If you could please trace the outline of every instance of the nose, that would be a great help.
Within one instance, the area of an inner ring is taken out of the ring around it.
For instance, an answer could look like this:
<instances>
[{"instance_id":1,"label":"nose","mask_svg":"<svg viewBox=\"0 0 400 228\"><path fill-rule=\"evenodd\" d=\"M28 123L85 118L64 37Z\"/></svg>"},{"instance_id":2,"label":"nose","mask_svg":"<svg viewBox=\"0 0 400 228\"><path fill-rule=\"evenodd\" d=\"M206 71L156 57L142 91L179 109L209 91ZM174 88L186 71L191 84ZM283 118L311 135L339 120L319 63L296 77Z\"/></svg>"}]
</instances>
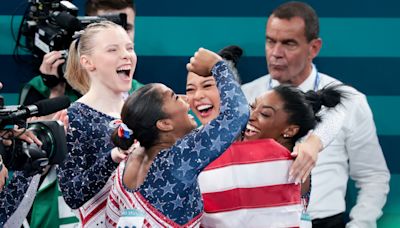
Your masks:
<instances>
[{"instance_id":1,"label":"nose","mask_svg":"<svg viewBox=\"0 0 400 228\"><path fill-rule=\"evenodd\" d=\"M276 43L276 44L272 46L274 47L270 47L268 51L269 51L272 56L276 58L281 57L282 57L284 53L284 48L283 50L282 44L278 43Z\"/></svg>"},{"instance_id":2,"label":"nose","mask_svg":"<svg viewBox=\"0 0 400 228\"><path fill-rule=\"evenodd\" d=\"M189 103L188 96L183 94L178 94L179 97L187 103Z\"/></svg>"},{"instance_id":3,"label":"nose","mask_svg":"<svg viewBox=\"0 0 400 228\"><path fill-rule=\"evenodd\" d=\"M256 120L256 115L257 117L256 113L257 114L255 110L250 110L249 122Z\"/></svg>"},{"instance_id":4,"label":"nose","mask_svg":"<svg viewBox=\"0 0 400 228\"><path fill-rule=\"evenodd\" d=\"M133 51L132 50L128 50L124 48L125 49L123 49L121 54L122 58L130 58L130 57L133 53Z\"/></svg>"},{"instance_id":5,"label":"nose","mask_svg":"<svg viewBox=\"0 0 400 228\"><path fill-rule=\"evenodd\" d=\"M198 100L199 100L203 98L204 98L204 91L202 89L198 89L195 91L194 98Z\"/></svg>"}]
</instances>

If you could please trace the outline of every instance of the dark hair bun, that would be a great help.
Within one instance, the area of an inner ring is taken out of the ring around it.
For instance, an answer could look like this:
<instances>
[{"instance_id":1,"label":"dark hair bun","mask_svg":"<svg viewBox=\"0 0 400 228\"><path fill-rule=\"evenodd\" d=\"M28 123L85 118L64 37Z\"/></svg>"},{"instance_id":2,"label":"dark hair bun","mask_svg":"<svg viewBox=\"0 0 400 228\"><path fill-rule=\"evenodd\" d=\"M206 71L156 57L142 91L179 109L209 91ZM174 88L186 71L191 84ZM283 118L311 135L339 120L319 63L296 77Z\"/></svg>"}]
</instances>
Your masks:
<instances>
[{"instance_id":1,"label":"dark hair bun","mask_svg":"<svg viewBox=\"0 0 400 228\"><path fill-rule=\"evenodd\" d=\"M243 49L240 47L236 45L231 45L229 46L228 46L219 51L218 54L224 59L228 60L233 61L235 68L238 62L243 53Z\"/></svg>"}]
</instances>

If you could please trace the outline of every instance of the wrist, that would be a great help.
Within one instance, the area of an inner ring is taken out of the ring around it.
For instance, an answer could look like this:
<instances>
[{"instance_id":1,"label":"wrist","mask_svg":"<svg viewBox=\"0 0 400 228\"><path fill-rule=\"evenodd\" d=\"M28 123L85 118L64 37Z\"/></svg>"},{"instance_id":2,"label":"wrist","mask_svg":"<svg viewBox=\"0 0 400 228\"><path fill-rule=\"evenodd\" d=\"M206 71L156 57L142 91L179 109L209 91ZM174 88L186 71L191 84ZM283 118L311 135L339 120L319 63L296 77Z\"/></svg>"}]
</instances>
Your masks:
<instances>
[{"instance_id":1,"label":"wrist","mask_svg":"<svg viewBox=\"0 0 400 228\"><path fill-rule=\"evenodd\" d=\"M47 87L52 88L56 86L61 82L63 81L56 75L50 75L42 73L41 75L43 82Z\"/></svg>"},{"instance_id":2,"label":"wrist","mask_svg":"<svg viewBox=\"0 0 400 228\"><path fill-rule=\"evenodd\" d=\"M316 134L312 133L312 135L311 133L307 139L307 141L311 143L314 147L315 148L317 148L318 152L322 151L323 147L323 145L321 139Z\"/></svg>"}]
</instances>

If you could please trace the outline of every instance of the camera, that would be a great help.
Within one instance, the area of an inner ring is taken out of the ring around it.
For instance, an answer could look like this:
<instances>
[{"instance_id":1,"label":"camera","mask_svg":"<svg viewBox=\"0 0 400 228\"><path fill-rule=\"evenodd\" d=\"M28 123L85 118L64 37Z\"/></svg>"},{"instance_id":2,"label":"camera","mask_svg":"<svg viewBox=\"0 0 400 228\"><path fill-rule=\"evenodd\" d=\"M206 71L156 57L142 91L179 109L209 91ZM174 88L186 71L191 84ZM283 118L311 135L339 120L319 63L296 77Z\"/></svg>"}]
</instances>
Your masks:
<instances>
[{"instance_id":1,"label":"camera","mask_svg":"<svg viewBox=\"0 0 400 228\"><path fill-rule=\"evenodd\" d=\"M108 20L120 25L125 28L127 27L127 15L123 13L100 16L78 16L78 8L69 1L51 0L28 0L28 6L23 18L19 32L25 37L25 46L33 55L37 59L41 62L42 59L45 54L55 50L60 51L65 49L63 57L66 60L69 46L73 39L75 32L82 30L88 25L95 22L99 22L104 20ZM63 63L58 69L58 74L62 77L65 71L65 67ZM19 45L19 39L15 45Z\"/></svg>"},{"instance_id":2,"label":"camera","mask_svg":"<svg viewBox=\"0 0 400 228\"><path fill-rule=\"evenodd\" d=\"M33 132L43 144L40 147L34 143L30 144L20 139L14 138L11 146L0 145L0 154L2 155L4 164L9 170L21 170L25 171L27 175L33 175L42 172L47 165L59 164L63 161L67 153L65 133L63 124L59 121L40 121L29 123L28 124L26 129Z\"/></svg>"},{"instance_id":3,"label":"camera","mask_svg":"<svg viewBox=\"0 0 400 228\"><path fill-rule=\"evenodd\" d=\"M69 99L66 97L59 97L40 101L33 105L27 106L4 106L4 101L0 95L0 129L2 140L9 140L11 144L0 142L0 153L3 159L4 165L10 170L22 170L28 175L32 175L43 172L44 168L48 165L58 164L63 161L67 153L66 141L66 137L63 123L59 121L39 121L27 123L27 118L34 116L40 116L49 114L68 107L69 105ZM23 140L19 139L14 130L16 125L20 131L27 130L31 131L42 143L40 147L34 143L29 144Z\"/></svg>"}]
</instances>

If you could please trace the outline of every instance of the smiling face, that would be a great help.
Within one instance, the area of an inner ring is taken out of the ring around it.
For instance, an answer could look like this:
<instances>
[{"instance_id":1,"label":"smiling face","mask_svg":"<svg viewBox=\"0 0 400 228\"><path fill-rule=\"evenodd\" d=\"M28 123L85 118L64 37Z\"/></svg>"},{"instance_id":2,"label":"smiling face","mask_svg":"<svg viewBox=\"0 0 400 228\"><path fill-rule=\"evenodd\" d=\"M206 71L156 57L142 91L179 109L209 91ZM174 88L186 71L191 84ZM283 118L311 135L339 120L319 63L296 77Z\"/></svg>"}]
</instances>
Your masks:
<instances>
[{"instance_id":1,"label":"smiling face","mask_svg":"<svg viewBox=\"0 0 400 228\"><path fill-rule=\"evenodd\" d=\"M164 101L162 109L164 113L168 116L165 120L167 120L171 128L170 128L177 137L180 138L187 134L198 126L192 115L188 115L189 109L189 105L187 102L186 96L180 95L175 94L173 90L164 85L161 84L157 86L161 93L164 98Z\"/></svg>"},{"instance_id":2,"label":"smiling face","mask_svg":"<svg viewBox=\"0 0 400 228\"><path fill-rule=\"evenodd\" d=\"M217 117L219 115L220 107L220 97L219 92L217 88L215 79L211 76L207 77L203 77L196 74L192 72L189 72L187 77L186 92L187 97L191 108L193 112L197 117L203 125L206 124Z\"/></svg>"},{"instance_id":3,"label":"smiling face","mask_svg":"<svg viewBox=\"0 0 400 228\"><path fill-rule=\"evenodd\" d=\"M284 109L284 104L281 98L277 93L272 90L257 98L254 103L250 105L251 109L251 112L248 124L246 129L245 134L244 140L252 140L259 139L272 138L278 141L281 141L286 129L290 126L287 122L288 116Z\"/></svg>"},{"instance_id":4,"label":"smiling face","mask_svg":"<svg viewBox=\"0 0 400 228\"><path fill-rule=\"evenodd\" d=\"M104 89L117 93L126 92L130 90L137 61L137 57L131 40L125 30L119 26L114 26L103 29L96 33L91 40L92 44L92 49L90 53L86 54L82 54L80 58L82 66L86 69L90 77L91 83L91 88Z\"/></svg>"}]
</instances>

